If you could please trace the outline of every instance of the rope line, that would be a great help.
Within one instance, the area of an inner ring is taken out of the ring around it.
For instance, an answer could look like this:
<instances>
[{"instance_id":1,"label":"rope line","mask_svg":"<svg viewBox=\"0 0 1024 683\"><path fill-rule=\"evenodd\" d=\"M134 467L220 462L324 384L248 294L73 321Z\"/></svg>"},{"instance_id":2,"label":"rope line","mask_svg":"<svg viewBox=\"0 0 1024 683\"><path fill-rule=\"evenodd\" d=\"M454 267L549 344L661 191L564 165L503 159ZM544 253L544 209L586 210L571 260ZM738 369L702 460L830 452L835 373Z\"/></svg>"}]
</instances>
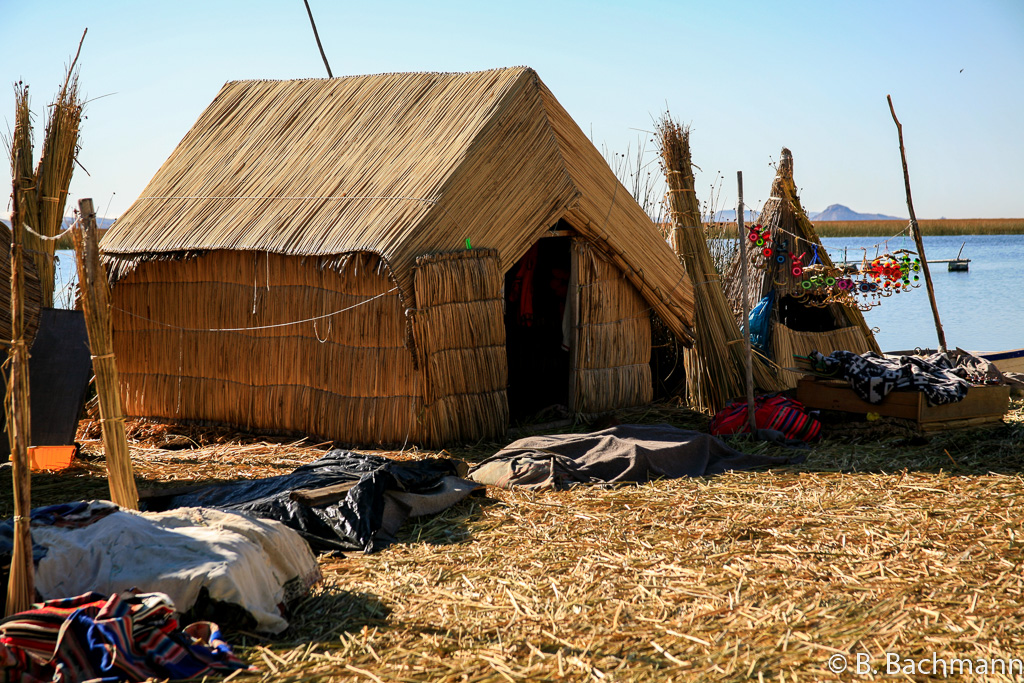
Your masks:
<instances>
[{"instance_id":1,"label":"rope line","mask_svg":"<svg viewBox=\"0 0 1024 683\"><path fill-rule=\"evenodd\" d=\"M302 324L330 317L353 309L396 291L397 287L350 306L330 313L301 320L260 326L231 328L192 328L176 326L139 315L119 307L112 307L113 309L135 318L147 321L167 328L193 332L236 332L253 331L278 328Z\"/></svg>"}]
</instances>

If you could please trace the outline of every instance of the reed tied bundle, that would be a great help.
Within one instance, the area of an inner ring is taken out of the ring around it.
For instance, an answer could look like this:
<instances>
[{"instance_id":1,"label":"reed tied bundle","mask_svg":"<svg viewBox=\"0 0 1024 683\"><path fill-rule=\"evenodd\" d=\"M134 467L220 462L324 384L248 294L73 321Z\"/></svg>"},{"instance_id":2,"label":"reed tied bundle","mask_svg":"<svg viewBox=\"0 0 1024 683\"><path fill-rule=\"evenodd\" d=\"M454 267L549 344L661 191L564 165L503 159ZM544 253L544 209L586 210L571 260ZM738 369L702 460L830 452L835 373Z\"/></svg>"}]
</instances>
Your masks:
<instances>
[{"instance_id":1,"label":"reed tied bundle","mask_svg":"<svg viewBox=\"0 0 1024 683\"><path fill-rule=\"evenodd\" d=\"M676 248L695 290L694 345L684 353L687 389L691 406L700 411L712 413L724 408L729 399L744 395L742 336L730 304L723 291L721 281L707 245L700 216L700 207L695 193L689 142L689 129L674 121L667 113L657 124L664 169L669 190L668 194L670 214ZM776 378L759 356L754 363L754 383L760 389L770 391L782 388Z\"/></svg>"},{"instance_id":2,"label":"reed tied bundle","mask_svg":"<svg viewBox=\"0 0 1024 683\"><path fill-rule=\"evenodd\" d=\"M13 543L6 603L6 614L10 615L28 609L34 599L34 569L30 525L31 503L31 483L28 450L31 432L30 412L31 408L28 368L29 353L25 337L23 248L21 238L24 224L21 217L23 193L19 175L13 177L12 249L10 255L11 262L10 301L12 334L9 351L10 374L5 399L6 420L11 456L14 503ZM12 167L19 168L22 162L22 148L12 147Z\"/></svg>"},{"instance_id":3,"label":"reed tied bundle","mask_svg":"<svg viewBox=\"0 0 1024 683\"><path fill-rule=\"evenodd\" d=\"M21 221L31 229L24 232L23 242L34 263L41 285L43 307L53 307L56 238L61 229L67 195L79 146L79 128L84 103L80 99L76 66L82 44L80 40L77 53L68 68L63 86L49 108L44 133L43 147L36 169L32 169L33 147L31 115L28 98L28 87L19 82L15 87L16 105L15 127L11 147L18 151L17 155L12 154L12 176L19 179L22 194Z\"/></svg>"},{"instance_id":4,"label":"reed tied bundle","mask_svg":"<svg viewBox=\"0 0 1024 683\"><path fill-rule=\"evenodd\" d=\"M138 509L138 498L125 431L124 420L119 391L118 373L113 350L113 338L110 311L110 293L106 275L100 264L95 214L92 200L84 197L79 203L81 227L72 231L75 248L82 307L88 332L101 419L104 449L109 470L110 499L121 507Z\"/></svg>"}]
</instances>

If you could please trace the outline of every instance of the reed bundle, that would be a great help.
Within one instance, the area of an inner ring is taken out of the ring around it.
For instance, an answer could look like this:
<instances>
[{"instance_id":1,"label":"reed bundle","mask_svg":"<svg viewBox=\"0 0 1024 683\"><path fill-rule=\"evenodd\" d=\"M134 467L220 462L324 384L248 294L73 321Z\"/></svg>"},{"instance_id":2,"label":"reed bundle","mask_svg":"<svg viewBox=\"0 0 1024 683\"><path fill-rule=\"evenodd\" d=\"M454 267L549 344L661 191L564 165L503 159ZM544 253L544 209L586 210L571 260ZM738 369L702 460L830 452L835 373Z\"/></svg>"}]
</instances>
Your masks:
<instances>
[{"instance_id":1,"label":"reed bundle","mask_svg":"<svg viewBox=\"0 0 1024 683\"><path fill-rule=\"evenodd\" d=\"M404 302L412 302L412 271L418 256L473 247L497 249L501 272L507 272L544 231L563 217L583 234L596 240L679 337L687 338L693 302L692 287L648 217L616 178L596 149L531 69L521 67L463 74L419 73L285 81L244 81L227 83L135 202L103 239L107 259L127 261L190 251L241 250L295 256L329 257L361 251L379 254L392 270Z\"/></svg>"},{"instance_id":2,"label":"reed bundle","mask_svg":"<svg viewBox=\"0 0 1024 683\"><path fill-rule=\"evenodd\" d=\"M575 239L572 246L575 263L575 287L570 286L570 296L576 294L576 343L571 350L571 408L574 413L593 414L650 402L653 392L650 364L651 348L651 325L649 307L622 272L588 240Z\"/></svg>"},{"instance_id":3,"label":"reed bundle","mask_svg":"<svg viewBox=\"0 0 1024 683\"><path fill-rule=\"evenodd\" d=\"M24 196L21 219L34 231L24 233L25 246L33 261L39 281L42 306L53 307L56 241L44 238L56 236L61 231L68 191L78 150L79 130L83 107L78 91L77 52L67 70L64 84L49 108L44 131L43 145L37 168L32 169L33 149L31 114L28 101L28 87L21 84L16 85L16 108L14 144L20 151L16 167L11 169L20 179Z\"/></svg>"},{"instance_id":4,"label":"reed bundle","mask_svg":"<svg viewBox=\"0 0 1024 683\"><path fill-rule=\"evenodd\" d=\"M28 609L34 600L34 576L33 553L30 529L31 499L30 466L28 452L31 436L31 410L28 344L25 333L25 302L24 298L23 245L24 222L22 218L23 200L26 194L22 189L20 173L13 176L12 247L10 251L10 303L11 335L9 351L9 374L5 395L6 427L10 445L14 506L14 518L11 560L6 599L6 614L10 615ZM25 149L16 143L12 150L12 166L17 169L22 167Z\"/></svg>"},{"instance_id":5,"label":"reed bundle","mask_svg":"<svg viewBox=\"0 0 1024 683\"><path fill-rule=\"evenodd\" d=\"M123 508L138 509L138 497L125 432L117 365L113 347L113 333L110 312L110 293L106 274L100 264L93 200L85 198L79 201L80 225L73 233L81 303L88 334L103 434L104 451L109 471L110 500Z\"/></svg>"},{"instance_id":6,"label":"reed bundle","mask_svg":"<svg viewBox=\"0 0 1024 683\"><path fill-rule=\"evenodd\" d=\"M417 306L412 325L423 385L424 409L422 436L416 442L438 444L503 436L510 422L506 390L508 379L502 288L504 283L497 252L493 250L472 249L463 251L425 256L417 260L414 272L414 285Z\"/></svg>"},{"instance_id":7,"label":"reed bundle","mask_svg":"<svg viewBox=\"0 0 1024 683\"><path fill-rule=\"evenodd\" d=\"M669 193L669 204L674 238L695 290L695 341L693 347L684 352L687 390L690 404L699 410L712 413L724 407L729 399L744 395L744 358L741 332L723 290L720 277L715 267L703 233L699 203L695 193L689 142L689 129L678 124L667 113L657 125ZM767 391L779 390L781 384L759 357L755 356L753 368L755 387Z\"/></svg>"}]
</instances>

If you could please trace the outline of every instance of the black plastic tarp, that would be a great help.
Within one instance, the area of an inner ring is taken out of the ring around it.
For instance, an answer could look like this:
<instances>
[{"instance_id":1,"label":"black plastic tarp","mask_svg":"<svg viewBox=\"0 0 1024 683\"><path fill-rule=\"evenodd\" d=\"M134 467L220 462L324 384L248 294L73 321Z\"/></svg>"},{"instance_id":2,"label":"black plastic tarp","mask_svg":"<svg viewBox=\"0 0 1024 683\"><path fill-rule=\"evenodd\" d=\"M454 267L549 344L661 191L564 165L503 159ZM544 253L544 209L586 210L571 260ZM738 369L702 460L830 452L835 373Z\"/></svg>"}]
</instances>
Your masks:
<instances>
[{"instance_id":1,"label":"black plastic tarp","mask_svg":"<svg viewBox=\"0 0 1024 683\"><path fill-rule=\"evenodd\" d=\"M385 492L392 491L427 494L441 487L445 477L457 476L458 461L446 458L431 458L415 461L395 461L379 456L334 449L313 463L299 467L290 474L269 478L237 481L214 485L183 494L147 502L147 508L163 510L180 507L211 507L244 512L263 518L278 520L302 534L314 550L358 550L372 552L388 545L395 540L384 528ZM323 505L309 505L292 499L292 491L318 489L348 482L356 482L341 501Z\"/></svg>"}]
</instances>

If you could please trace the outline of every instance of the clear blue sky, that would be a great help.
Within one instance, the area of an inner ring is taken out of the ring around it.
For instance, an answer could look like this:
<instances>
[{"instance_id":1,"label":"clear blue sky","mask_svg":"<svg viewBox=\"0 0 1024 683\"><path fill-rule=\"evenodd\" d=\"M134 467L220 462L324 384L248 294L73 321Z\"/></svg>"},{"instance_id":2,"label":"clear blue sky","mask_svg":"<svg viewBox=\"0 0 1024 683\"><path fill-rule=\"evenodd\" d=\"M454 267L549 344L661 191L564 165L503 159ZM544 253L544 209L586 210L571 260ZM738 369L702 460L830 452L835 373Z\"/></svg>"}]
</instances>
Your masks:
<instances>
[{"instance_id":1,"label":"clear blue sky","mask_svg":"<svg viewBox=\"0 0 1024 683\"><path fill-rule=\"evenodd\" d=\"M780 147L791 147L805 207L815 211L837 202L862 212L907 216L896 134L884 97L891 94L904 127L916 209L919 218L1024 217L1024 2L1018 0L967 2L928 1L684 2L537 1L497 4L457 1L348 3L309 0L335 76L396 71L463 71L524 64L533 67L596 145L623 152L668 106L675 117L692 125L693 160L701 169L697 190L706 198L719 171L726 177L718 208L735 205L735 171L743 170L747 204L756 207L766 199ZM84 28L89 29L80 61L82 87L89 98L80 161L92 176L76 171L71 200L90 195L106 215L118 216L136 197L224 82L235 79L325 77L302 0L219 0L167 2L0 1L4 30L0 61L0 132L12 126L14 80L30 83L39 138L43 113ZM4 160L0 183L9 188L9 164Z\"/></svg>"}]
</instances>

